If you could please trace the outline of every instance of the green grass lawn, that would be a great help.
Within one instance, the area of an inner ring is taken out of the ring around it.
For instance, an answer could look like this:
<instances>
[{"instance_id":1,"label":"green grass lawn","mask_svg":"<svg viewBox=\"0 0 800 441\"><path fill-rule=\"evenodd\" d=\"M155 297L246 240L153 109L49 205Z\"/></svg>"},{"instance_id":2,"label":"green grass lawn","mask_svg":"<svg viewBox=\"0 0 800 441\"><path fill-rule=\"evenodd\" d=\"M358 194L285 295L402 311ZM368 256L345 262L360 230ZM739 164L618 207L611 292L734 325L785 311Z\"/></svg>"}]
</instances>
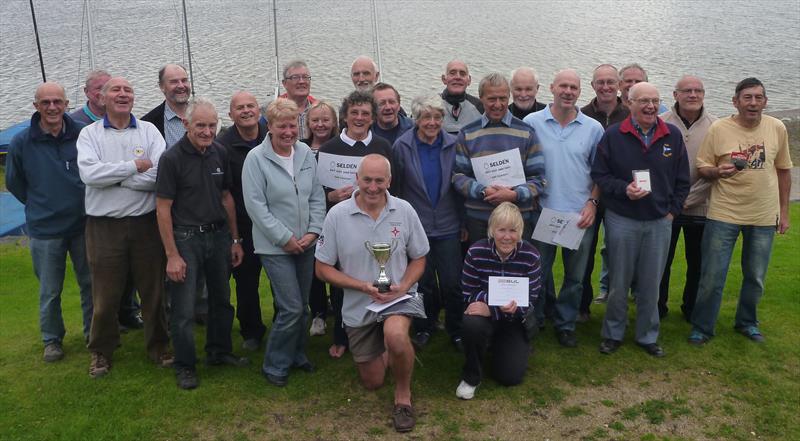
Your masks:
<instances>
[{"instance_id":1,"label":"green grass lawn","mask_svg":"<svg viewBox=\"0 0 800 441\"><path fill-rule=\"evenodd\" d=\"M415 365L413 390L419 425L410 435L394 434L390 420L392 385L373 393L361 389L350 357L335 361L326 356L331 335L311 338L308 353L318 368L317 374L293 373L286 389L271 387L258 373L262 353L248 353L253 362L249 368L199 367L200 387L193 391L177 390L172 371L156 368L145 359L142 331L124 334L110 376L93 381L87 374L89 359L81 334L78 292L70 270L64 290L63 307L68 333L65 342L66 359L55 364L44 364L38 326L38 287L24 241L0 244L0 440L257 440L401 439L528 440L667 440L690 439L781 440L800 439L800 314L798 265L800 261L800 204L792 205L794 225L787 236L776 236L765 295L759 309L766 344L756 345L731 330L740 277L738 249L730 272L716 336L705 348L690 347L685 341L689 328L680 315L679 308L685 262L677 256L671 284L670 316L662 323L661 341L668 357L653 360L633 344L630 331L620 352L608 357L596 352L604 305L593 305L592 320L578 327L579 347L571 350L558 347L550 325L537 339L524 384L506 389L487 379L478 389L475 399L467 403L454 398L463 358L453 350L442 333L436 334ZM261 294L265 320L271 318L271 297ZM203 348L204 327L196 331L198 348ZM235 328L234 347L239 348L242 340Z\"/></svg>"}]
</instances>

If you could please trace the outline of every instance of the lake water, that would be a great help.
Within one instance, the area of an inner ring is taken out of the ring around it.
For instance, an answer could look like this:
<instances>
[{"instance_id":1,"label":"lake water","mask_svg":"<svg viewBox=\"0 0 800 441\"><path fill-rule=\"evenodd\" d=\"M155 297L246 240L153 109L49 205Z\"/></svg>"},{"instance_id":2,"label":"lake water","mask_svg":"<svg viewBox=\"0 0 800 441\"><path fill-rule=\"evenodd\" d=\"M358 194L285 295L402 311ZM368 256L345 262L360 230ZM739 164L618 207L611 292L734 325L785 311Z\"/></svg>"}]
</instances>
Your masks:
<instances>
[{"instance_id":1,"label":"lake water","mask_svg":"<svg viewBox=\"0 0 800 441\"><path fill-rule=\"evenodd\" d=\"M685 72L705 78L707 108L718 115L734 112L730 101L736 81L754 75L766 83L770 110L800 109L800 0L762 2L729 1L377 1L376 5L383 61L383 79L398 88L407 106L413 96L437 92L443 87L439 78L448 59L463 58L470 65L473 81L470 92L476 94L479 78L493 70L505 73L518 66L530 65L540 72L540 101L550 102L549 84L555 71L568 66L577 69L584 79L581 103L595 96L589 85L592 69L600 63L625 64L636 61L647 69L651 80L669 103L674 82ZM263 102L268 101L276 83L271 1L186 0L196 93L210 97L225 115L230 94L239 89L251 90ZM181 29L181 5L179 0L92 0L96 65L132 80L137 95L134 113L141 116L164 99L157 87L157 69L166 62L186 62ZM303 57L311 67L313 96L337 101L353 88L349 78L350 63L358 54L375 54L370 0L331 1L277 1L279 52L281 62ZM30 116L33 93L41 78L28 0L1 0L0 15L0 129ZM47 77L65 85L73 107L85 101L81 88L89 63L82 0L34 0Z\"/></svg>"}]
</instances>

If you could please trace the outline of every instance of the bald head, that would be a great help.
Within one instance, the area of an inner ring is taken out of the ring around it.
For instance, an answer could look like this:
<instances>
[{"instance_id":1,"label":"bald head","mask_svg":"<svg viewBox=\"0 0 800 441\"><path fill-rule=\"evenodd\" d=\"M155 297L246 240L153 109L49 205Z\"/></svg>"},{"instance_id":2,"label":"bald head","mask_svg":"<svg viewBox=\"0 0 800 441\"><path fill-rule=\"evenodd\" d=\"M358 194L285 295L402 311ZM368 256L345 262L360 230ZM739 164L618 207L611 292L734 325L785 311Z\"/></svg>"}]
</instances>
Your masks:
<instances>
[{"instance_id":1,"label":"bald head","mask_svg":"<svg viewBox=\"0 0 800 441\"><path fill-rule=\"evenodd\" d=\"M562 69L557 72L550 86L550 90L554 98L554 102L551 111L555 113L572 114L576 113L576 104L577 100L580 95L580 78L577 72L573 69Z\"/></svg>"},{"instance_id":2,"label":"bald head","mask_svg":"<svg viewBox=\"0 0 800 441\"><path fill-rule=\"evenodd\" d=\"M629 106L631 117L646 133L652 127L657 124L659 106L660 102L659 97L659 93L656 87L650 83L646 82L641 82L632 86L629 92Z\"/></svg>"},{"instance_id":3,"label":"bald head","mask_svg":"<svg viewBox=\"0 0 800 441\"><path fill-rule=\"evenodd\" d=\"M53 82L45 82L36 89L35 96L33 104L39 114L40 119L39 124L43 130L55 136L60 132L63 126L63 116L66 110L68 103L66 96L64 87L57 83Z\"/></svg>"},{"instance_id":4,"label":"bald head","mask_svg":"<svg viewBox=\"0 0 800 441\"><path fill-rule=\"evenodd\" d=\"M260 113L259 106L256 98L252 93L245 91L240 91L235 93L231 99L229 110L229 116L237 128L246 130L249 129L257 130Z\"/></svg>"},{"instance_id":5,"label":"bald head","mask_svg":"<svg viewBox=\"0 0 800 441\"><path fill-rule=\"evenodd\" d=\"M635 84L630 88L628 96L630 100L636 99L645 95L650 95L654 94L657 98L659 93L656 87L652 84L648 82L641 82Z\"/></svg>"},{"instance_id":6,"label":"bald head","mask_svg":"<svg viewBox=\"0 0 800 441\"><path fill-rule=\"evenodd\" d=\"M379 172L388 178L391 178L391 168L390 161L383 155L373 153L364 156L357 169L357 174Z\"/></svg>"},{"instance_id":7,"label":"bald head","mask_svg":"<svg viewBox=\"0 0 800 441\"><path fill-rule=\"evenodd\" d=\"M370 57L364 56L358 56L353 62L351 66L351 79L355 88L362 91L369 91L374 84L378 82L380 73L377 64Z\"/></svg>"},{"instance_id":8,"label":"bald head","mask_svg":"<svg viewBox=\"0 0 800 441\"><path fill-rule=\"evenodd\" d=\"M65 88L57 82L45 82L38 86L35 92L34 100L34 104L39 101L40 97L45 95L52 96L58 95L62 100L66 101L66 95Z\"/></svg>"}]
</instances>

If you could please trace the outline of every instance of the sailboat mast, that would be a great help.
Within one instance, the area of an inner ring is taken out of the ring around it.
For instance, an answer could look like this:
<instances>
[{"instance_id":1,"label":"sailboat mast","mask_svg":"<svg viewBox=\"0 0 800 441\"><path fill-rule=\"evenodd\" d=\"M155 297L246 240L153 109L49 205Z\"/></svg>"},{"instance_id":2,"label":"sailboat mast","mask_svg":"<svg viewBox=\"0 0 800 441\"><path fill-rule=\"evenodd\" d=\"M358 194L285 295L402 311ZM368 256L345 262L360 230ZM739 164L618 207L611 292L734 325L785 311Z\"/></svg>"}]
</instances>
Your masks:
<instances>
[{"instance_id":1,"label":"sailboat mast","mask_svg":"<svg viewBox=\"0 0 800 441\"><path fill-rule=\"evenodd\" d=\"M381 80L384 81L386 77L382 68L382 59L380 41L379 29L377 15L377 9L375 0L372 0L372 11L373 33L375 40L376 50L377 54L376 54L378 66L378 70L381 76Z\"/></svg>"},{"instance_id":2,"label":"sailboat mast","mask_svg":"<svg viewBox=\"0 0 800 441\"><path fill-rule=\"evenodd\" d=\"M39 58L42 77L42 81L46 83L46 77L41 48L35 12L33 2L33 0L29 0L33 23L35 34L37 49Z\"/></svg>"},{"instance_id":3,"label":"sailboat mast","mask_svg":"<svg viewBox=\"0 0 800 441\"><path fill-rule=\"evenodd\" d=\"M94 41L93 26L93 22L89 0L85 0L85 7L87 22L88 53L91 71L95 71Z\"/></svg>"},{"instance_id":4,"label":"sailboat mast","mask_svg":"<svg viewBox=\"0 0 800 441\"><path fill-rule=\"evenodd\" d=\"M278 47L277 19L277 11L276 4L277 0L273 0L273 30L274 38L275 60L275 78L276 78L275 82L274 97L276 100L279 95L280 73L280 67Z\"/></svg>"},{"instance_id":5,"label":"sailboat mast","mask_svg":"<svg viewBox=\"0 0 800 441\"><path fill-rule=\"evenodd\" d=\"M193 78L192 56L191 54L190 43L188 29L188 24L186 10L186 4L185 0L182 0L183 15L184 29L187 48L190 80L192 97L195 95L195 90Z\"/></svg>"}]
</instances>

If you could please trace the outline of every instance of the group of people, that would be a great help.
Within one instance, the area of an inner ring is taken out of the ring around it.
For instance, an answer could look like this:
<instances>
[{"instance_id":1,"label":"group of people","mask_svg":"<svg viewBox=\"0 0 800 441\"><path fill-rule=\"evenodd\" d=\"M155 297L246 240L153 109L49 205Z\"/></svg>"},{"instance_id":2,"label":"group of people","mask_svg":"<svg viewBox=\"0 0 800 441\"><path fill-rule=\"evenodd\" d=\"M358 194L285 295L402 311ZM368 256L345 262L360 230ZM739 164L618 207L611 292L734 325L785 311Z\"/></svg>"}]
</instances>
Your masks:
<instances>
[{"instance_id":1,"label":"group of people","mask_svg":"<svg viewBox=\"0 0 800 441\"><path fill-rule=\"evenodd\" d=\"M349 349L365 388L379 388L389 367L395 384L393 423L396 431L409 431L416 425L410 388L415 352L425 347L437 329L442 309L447 336L465 358L456 396L470 400L484 377L483 362L491 347L491 375L503 386L523 382L532 338L550 319L559 345L577 347L576 324L588 321L591 302L607 302L599 351L613 354L623 343L630 295L636 306L634 341L650 356L665 356L658 342L660 320L666 317L670 270L681 229L684 233L687 270L681 310L692 326L687 342L703 346L714 334L727 272L737 236L743 235L742 285L734 328L755 342L763 341L756 312L761 297L774 234L789 229L790 161L787 130L779 120L762 114L767 102L766 87L754 77L738 82L732 101L737 113L720 120L706 112L702 79L688 74L677 80L669 108L640 65L599 65L592 73L593 100L580 109L581 78L573 68L556 72L550 85L552 104L538 103L539 75L529 66L513 70L509 78L493 72L480 79L477 98L467 93L472 78L464 61L449 61L441 78L444 88L439 95L414 97L407 115L396 88L381 81L375 61L359 56L350 69L354 88L338 108L311 95L311 71L304 61L292 61L282 70L285 92L262 110L254 94L241 90L232 95L228 114L234 124L218 135L218 111L209 99L193 96L186 69L171 63L160 69L157 82L166 99L141 119L132 115L135 93L128 79L93 70L85 82L86 104L70 114L64 87L48 82L36 88L31 126L11 140L5 185L25 206L32 260L40 285L40 322L46 363L62 359L65 331L60 305L67 253L71 257L81 295L84 335L91 357L89 373L94 378L108 374L120 339L120 322L138 294L148 357L159 366L175 368L177 385L184 390L198 387L193 324L206 324L206 364L245 366L250 360L234 354L231 335L234 315L238 318L245 351L266 347L261 370L269 384L285 386L292 370L315 372L305 350L309 336L326 334L328 312L334 314L331 356L339 359ZM275 314L268 335L260 307L259 282L262 267L269 278ZM600 293L594 298L591 281L600 228L604 229ZM580 233L576 243L567 244L538 233L554 226L556 236L571 222ZM564 267L562 284L556 292L552 268L560 247ZM236 308L231 305L229 278L235 278ZM389 281L375 278L384 266Z\"/></svg>"}]
</instances>

